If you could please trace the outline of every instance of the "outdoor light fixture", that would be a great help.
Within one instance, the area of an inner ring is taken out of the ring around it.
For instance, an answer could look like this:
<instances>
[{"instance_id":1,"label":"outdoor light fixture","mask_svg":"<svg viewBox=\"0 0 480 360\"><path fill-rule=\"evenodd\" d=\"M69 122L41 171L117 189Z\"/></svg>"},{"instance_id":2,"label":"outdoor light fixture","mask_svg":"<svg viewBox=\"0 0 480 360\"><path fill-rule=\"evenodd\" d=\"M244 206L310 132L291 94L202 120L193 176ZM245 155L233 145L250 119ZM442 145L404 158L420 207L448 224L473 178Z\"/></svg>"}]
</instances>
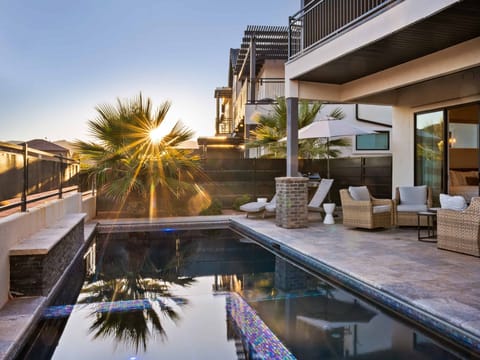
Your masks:
<instances>
[{"instance_id":1,"label":"outdoor light fixture","mask_svg":"<svg viewBox=\"0 0 480 360\"><path fill-rule=\"evenodd\" d=\"M448 140L448 144L450 148L454 147L455 143L456 143L456 139L453 135L451 131L450 130Z\"/></svg>"}]
</instances>

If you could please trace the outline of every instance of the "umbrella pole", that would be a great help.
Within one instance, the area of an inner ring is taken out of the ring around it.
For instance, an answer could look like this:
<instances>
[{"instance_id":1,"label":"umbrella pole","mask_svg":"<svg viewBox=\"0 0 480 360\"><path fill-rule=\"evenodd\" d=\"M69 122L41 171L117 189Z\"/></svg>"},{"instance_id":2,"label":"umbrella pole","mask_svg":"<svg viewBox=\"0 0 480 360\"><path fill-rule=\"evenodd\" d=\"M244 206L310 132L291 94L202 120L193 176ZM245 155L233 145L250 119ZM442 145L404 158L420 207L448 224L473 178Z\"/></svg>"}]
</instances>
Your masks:
<instances>
[{"instance_id":1,"label":"umbrella pole","mask_svg":"<svg viewBox=\"0 0 480 360\"><path fill-rule=\"evenodd\" d=\"M330 174L329 157L329 141L327 137L326 150L327 148L327 178L330 179Z\"/></svg>"},{"instance_id":2,"label":"umbrella pole","mask_svg":"<svg viewBox=\"0 0 480 360\"><path fill-rule=\"evenodd\" d=\"M327 152L327 178L330 179L330 174L329 157L329 138L327 138L327 142L326 146ZM331 203L330 190L327 195L328 202Z\"/></svg>"}]
</instances>

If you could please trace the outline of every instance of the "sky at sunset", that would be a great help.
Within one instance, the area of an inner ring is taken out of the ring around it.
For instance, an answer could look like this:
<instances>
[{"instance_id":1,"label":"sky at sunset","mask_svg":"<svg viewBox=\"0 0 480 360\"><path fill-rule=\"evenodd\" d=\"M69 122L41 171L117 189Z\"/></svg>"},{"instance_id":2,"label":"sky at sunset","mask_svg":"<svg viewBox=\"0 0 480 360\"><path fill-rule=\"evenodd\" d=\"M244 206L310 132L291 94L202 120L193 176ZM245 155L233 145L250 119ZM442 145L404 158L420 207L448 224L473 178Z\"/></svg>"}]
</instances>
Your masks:
<instances>
[{"instance_id":1,"label":"sky at sunset","mask_svg":"<svg viewBox=\"0 0 480 360\"><path fill-rule=\"evenodd\" d=\"M197 136L214 135L215 102L213 96L215 87L227 85L229 49L239 47L246 25L287 25L289 16L299 9L300 0L244 0L240 1L156 0L84 0L80 1L62 0L1 0L0 5L0 141L46 138L51 141L61 140L88 139L86 121L95 118L95 105L133 97L141 92L156 104L169 99L172 103L168 121L180 120L195 131Z\"/></svg>"}]
</instances>

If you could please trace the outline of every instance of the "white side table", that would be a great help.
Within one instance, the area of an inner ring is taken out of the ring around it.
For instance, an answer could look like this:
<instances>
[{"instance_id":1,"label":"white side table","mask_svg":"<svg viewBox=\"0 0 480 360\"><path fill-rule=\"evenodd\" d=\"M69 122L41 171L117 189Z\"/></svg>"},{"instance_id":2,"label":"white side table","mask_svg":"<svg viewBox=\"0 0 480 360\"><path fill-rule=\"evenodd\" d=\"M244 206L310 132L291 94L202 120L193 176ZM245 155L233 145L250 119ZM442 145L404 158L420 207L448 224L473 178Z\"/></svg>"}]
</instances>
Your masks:
<instances>
[{"instance_id":1,"label":"white side table","mask_svg":"<svg viewBox=\"0 0 480 360\"><path fill-rule=\"evenodd\" d=\"M326 224L334 224L335 222L333 217L333 213L335 209L335 203L324 203L323 205L326 215L325 215L323 223Z\"/></svg>"}]
</instances>

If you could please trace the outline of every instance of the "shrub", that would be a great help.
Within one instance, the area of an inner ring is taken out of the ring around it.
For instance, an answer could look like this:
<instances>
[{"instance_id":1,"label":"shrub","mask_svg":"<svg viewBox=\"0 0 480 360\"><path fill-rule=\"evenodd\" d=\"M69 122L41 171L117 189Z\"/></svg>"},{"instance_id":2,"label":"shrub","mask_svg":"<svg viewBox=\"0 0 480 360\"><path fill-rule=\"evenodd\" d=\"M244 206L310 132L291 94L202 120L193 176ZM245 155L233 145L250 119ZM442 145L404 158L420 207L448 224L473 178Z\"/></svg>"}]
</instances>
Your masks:
<instances>
[{"instance_id":1,"label":"shrub","mask_svg":"<svg viewBox=\"0 0 480 360\"><path fill-rule=\"evenodd\" d=\"M212 200L211 204L206 208L200 211L199 215L221 215L222 213L222 205L220 201L218 200Z\"/></svg>"},{"instance_id":2,"label":"shrub","mask_svg":"<svg viewBox=\"0 0 480 360\"><path fill-rule=\"evenodd\" d=\"M245 194L241 196L236 198L233 203L232 206L232 208L238 211L239 209L240 211L240 206L246 203L251 202L251 198L250 195Z\"/></svg>"}]
</instances>

